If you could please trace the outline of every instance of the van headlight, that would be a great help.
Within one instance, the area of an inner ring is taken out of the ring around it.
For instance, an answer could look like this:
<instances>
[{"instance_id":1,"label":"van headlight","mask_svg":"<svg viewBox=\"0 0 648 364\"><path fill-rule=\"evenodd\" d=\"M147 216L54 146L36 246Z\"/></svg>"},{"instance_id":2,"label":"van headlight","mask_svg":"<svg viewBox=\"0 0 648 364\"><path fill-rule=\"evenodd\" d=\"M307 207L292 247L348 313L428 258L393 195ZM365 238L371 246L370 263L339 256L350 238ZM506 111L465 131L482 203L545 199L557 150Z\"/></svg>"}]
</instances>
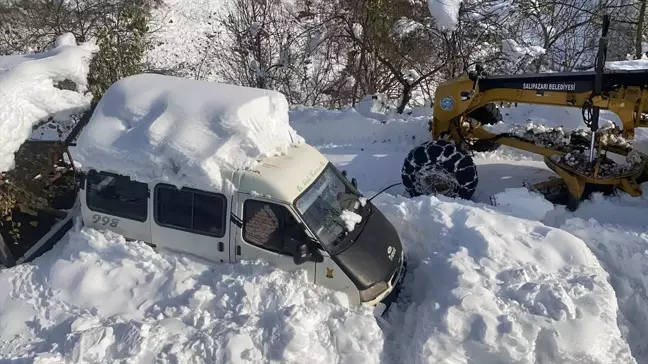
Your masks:
<instances>
[{"instance_id":1,"label":"van headlight","mask_svg":"<svg viewBox=\"0 0 648 364\"><path fill-rule=\"evenodd\" d=\"M386 290L388 287L387 283L383 281L380 281L374 285L364 290L360 291L360 297L362 302L366 302L371 301Z\"/></svg>"}]
</instances>

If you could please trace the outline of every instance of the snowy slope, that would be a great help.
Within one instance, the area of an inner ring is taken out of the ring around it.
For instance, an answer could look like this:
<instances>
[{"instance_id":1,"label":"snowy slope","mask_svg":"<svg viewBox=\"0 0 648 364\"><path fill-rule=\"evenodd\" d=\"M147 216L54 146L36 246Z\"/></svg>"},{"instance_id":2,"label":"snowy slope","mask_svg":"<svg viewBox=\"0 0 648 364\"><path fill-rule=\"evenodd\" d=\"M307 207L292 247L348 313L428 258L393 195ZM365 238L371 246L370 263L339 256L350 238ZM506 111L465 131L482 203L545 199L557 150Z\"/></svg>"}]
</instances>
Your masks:
<instances>
[{"instance_id":1,"label":"snowy slope","mask_svg":"<svg viewBox=\"0 0 648 364\"><path fill-rule=\"evenodd\" d=\"M212 38L219 35L220 27L215 20L215 16L223 7L224 0L164 0L163 5L153 11L153 18L150 27L155 30L155 42L153 47L147 54L146 59L154 69L164 69L177 68L181 75L193 78L197 75L199 70L201 78L213 80L218 78L216 70L210 67L210 57L218 56L218 50L212 48L213 44Z\"/></svg>"}]
</instances>

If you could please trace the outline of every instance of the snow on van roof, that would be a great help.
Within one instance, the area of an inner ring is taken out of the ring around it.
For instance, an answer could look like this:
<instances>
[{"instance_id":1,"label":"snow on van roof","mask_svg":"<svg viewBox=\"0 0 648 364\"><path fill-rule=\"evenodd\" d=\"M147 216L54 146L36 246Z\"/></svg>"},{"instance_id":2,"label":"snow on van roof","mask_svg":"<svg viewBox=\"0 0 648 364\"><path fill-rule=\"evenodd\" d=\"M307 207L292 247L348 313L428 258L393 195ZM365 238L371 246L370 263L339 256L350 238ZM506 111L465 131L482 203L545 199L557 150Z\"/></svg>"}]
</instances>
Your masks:
<instances>
[{"instance_id":1,"label":"snow on van roof","mask_svg":"<svg viewBox=\"0 0 648 364\"><path fill-rule=\"evenodd\" d=\"M288 103L283 94L275 91L155 74L140 74L119 80L108 89L98 104L89 122L80 135L74 153L84 170L96 169L125 175L142 182L161 181L181 186L222 189L223 185L222 170L251 168L264 158L285 153L291 145L303 143L304 139L288 124Z\"/></svg>"}]
</instances>

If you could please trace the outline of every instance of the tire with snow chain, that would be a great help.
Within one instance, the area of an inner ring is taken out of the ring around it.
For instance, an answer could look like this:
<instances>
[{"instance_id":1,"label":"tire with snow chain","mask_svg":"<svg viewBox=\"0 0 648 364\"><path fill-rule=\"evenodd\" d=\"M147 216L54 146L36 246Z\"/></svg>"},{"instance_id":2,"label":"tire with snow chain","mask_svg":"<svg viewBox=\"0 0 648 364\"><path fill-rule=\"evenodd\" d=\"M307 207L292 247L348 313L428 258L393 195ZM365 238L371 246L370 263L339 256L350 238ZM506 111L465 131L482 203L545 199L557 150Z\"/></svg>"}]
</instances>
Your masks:
<instances>
[{"instance_id":1,"label":"tire with snow chain","mask_svg":"<svg viewBox=\"0 0 648 364\"><path fill-rule=\"evenodd\" d=\"M402 181L405 188L411 197L438 194L453 198L458 197L469 200L473 195L478 183L478 176L476 166L471 156L463 150L459 149L455 143L443 140L437 140L424 143L411 150L405 159L402 169Z\"/></svg>"}]
</instances>

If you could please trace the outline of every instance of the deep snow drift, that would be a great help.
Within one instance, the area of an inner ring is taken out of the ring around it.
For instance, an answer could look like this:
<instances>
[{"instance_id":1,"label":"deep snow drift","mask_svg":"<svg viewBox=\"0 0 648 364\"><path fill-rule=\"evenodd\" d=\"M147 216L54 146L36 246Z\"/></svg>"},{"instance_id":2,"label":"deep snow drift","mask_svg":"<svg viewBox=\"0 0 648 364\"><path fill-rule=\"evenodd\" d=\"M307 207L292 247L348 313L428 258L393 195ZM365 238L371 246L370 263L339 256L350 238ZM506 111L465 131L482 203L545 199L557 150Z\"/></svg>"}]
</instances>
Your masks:
<instances>
[{"instance_id":1,"label":"deep snow drift","mask_svg":"<svg viewBox=\"0 0 648 364\"><path fill-rule=\"evenodd\" d=\"M306 284L305 273L285 273L261 264L210 265L182 256L155 252L147 245L125 241L121 236L89 230L71 234L50 252L33 262L0 272L0 358L20 363L75 363L79 362L110 363L305 363L379 363L384 336L370 310L346 309L337 294Z\"/></svg>"},{"instance_id":2,"label":"deep snow drift","mask_svg":"<svg viewBox=\"0 0 648 364\"><path fill-rule=\"evenodd\" d=\"M111 86L98 104L88 124L79 136L77 146L74 150L75 157L86 170L93 168L116 173L127 174L140 181L161 180L172 184L196 187L210 187L221 188L223 184L221 170L253 167L259 159L283 153L293 144L303 142L303 138L296 134L288 122L288 103L283 95L274 91L153 74L144 74L124 78Z\"/></svg>"},{"instance_id":3,"label":"deep snow drift","mask_svg":"<svg viewBox=\"0 0 648 364\"><path fill-rule=\"evenodd\" d=\"M623 314L619 319L620 325L626 336L633 353L644 354L639 360L645 360L648 352L648 307L648 232L645 222L645 217L648 210L648 198L643 206L635 212L644 215L644 225L636 227L632 227L601 223L593 219L587 219L573 218L566 221L560 227L564 230L570 232L586 241L589 248L595 253L611 276L611 283L615 291L620 309ZM648 183L642 187L648 189ZM606 206L600 203L599 207Z\"/></svg>"},{"instance_id":4,"label":"deep snow drift","mask_svg":"<svg viewBox=\"0 0 648 364\"><path fill-rule=\"evenodd\" d=\"M340 294L310 285L301 273L285 273L256 262L238 265L209 264L175 254L157 253L145 244L127 242L118 235L86 229L73 232L52 251L32 263L0 272L0 288L9 294L0 298L0 352L5 359L31 362L36 356L50 363L88 361L108 363L128 361L142 363L164 362L299 363L451 363L477 360L482 363L547 363L583 361L597 363L634 362L616 324L617 307L614 293L600 264L581 240L565 232L536 222L501 214L485 206L428 197L413 199L383 195L374 201L397 228L406 248L410 269L400 300L390 311L386 323L374 318L370 309L346 307Z\"/></svg>"},{"instance_id":5,"label":"deep snow drift","mask_svg":"<svg viewBox=\"0 0 648 364\"><path fill-rule=\"evenodd\" d=\"M86 110L90 105L91 95L86 93L87 79L89 64L96 47L91 42L78 45L71 34L65 34L57 38L55 49L43 53L17 56L0 56L0 173L14 168L14 154L32 134L32 126L51 117L57 120L66 120L73 114ZM73 91L56 87L57 82L66 80L74 82L78 89Z\"/></svg>"},{"instance_id":6,"label":"deep snow drift","mask_svg":"<svg viewBox=\"0 0 648 364\"><path fill-rule=\"evenodd\" d=\"M629 351L643 352L641 313L646 306L641 291L612 289L618 287L640 287L642 280L641 233L636 233L636 245L616 260L596 260L598 240L623 242L627 230L569 220L570 214L520 187L507 190L502 183L494 183L499 206L434 197L404 198L396 187L373 200L394 224L405 246L409 269L401 296L383 320L374 318L370 309L346 307L344 296L308 284L303 274L278 271L257 262L240 265L208 264L189 257L155 252L148 246L92 230L75 231L56 248L34 262L0 272L0 289L11 294L0 299L1 356L21 362L76 362L82 359L106 363L123 362L342 363L573 363L636 363ZM369 119L352 110L334 112L317 109L293 108L290 124L311 143L316 145L352 177L361 176L360 187L368 196L399 179L402 156L422 138L427 126L427 116L381 121ZM503 164L499 172L514 168L514 152L492 152L493 161ZM626 212L623 200L603 199L618 206L617 216ZM638 217L636 229L641 229L639 211L630 211ZM631 199L639 209L644 199ZM611 278L603 267L613 266ZM607 216L589 214L601 220Z\"/></svg>"},{"instance_id":7,"label":"deep snow drift","mask_svg":"<svg viewBox=\"0 0 648 364\"><path fill-rule=\"evenodd\" d=\"M302 273L286 273L255 262L239 265L211 264L187 257L156 252L149 247L112 234L86 229L71 232L56 248L32 263L0 271L0 290L10 293L0 298L0 354L11 361L49 363L89 361L104 363L134 362L329 363L448 363L467 362L494 363L557 363L561 362L634 363L629 347L641 349L642 326L635 328L623 324L619 309L640 307L641 295L628 290L622 303L615 295L614 282L623 282L623 274L614 274L611 280L584 240L534 219L562 221L568 216L549 211L546 202L523 189L499 190L497 206L434 197L404 198L395 188L373 200L396 227L404 243L410 269L400 298L383 319L375 319L371 309L347 307L342 295L308 284ZM370 120L352 110L335 112L297 108L291 110L291 125L353 176L363 176L359 186L368 196L382 188L385 181L398 181L402 157L426 132L427 116L381 121ZM577 235L587 237L588 226L581 230ZM628 271L641 279L639 269ZM345 125L344 133L333 129Z\"/></svg>"},{"instance_id":8,"label":"deep snow drift","mask_svg":"<svg viewBox=\"0 0 648 364\"><path fill-rule=\"evenodd\" d=\"M581 240L561 230L548 227L539 222L513 217L482 205L428 197L408 199L385 195L380 197L379 207L385 211L396 226L407 247L408 256L413 267L405 292L412 302L392 313L392 347L399 362L415 363L466 362L493 363L562 363L585 362L591 363L634 362L616 324L617 309L614 292L607 282L607 274Z\"/></svg>"}]
</instances>

